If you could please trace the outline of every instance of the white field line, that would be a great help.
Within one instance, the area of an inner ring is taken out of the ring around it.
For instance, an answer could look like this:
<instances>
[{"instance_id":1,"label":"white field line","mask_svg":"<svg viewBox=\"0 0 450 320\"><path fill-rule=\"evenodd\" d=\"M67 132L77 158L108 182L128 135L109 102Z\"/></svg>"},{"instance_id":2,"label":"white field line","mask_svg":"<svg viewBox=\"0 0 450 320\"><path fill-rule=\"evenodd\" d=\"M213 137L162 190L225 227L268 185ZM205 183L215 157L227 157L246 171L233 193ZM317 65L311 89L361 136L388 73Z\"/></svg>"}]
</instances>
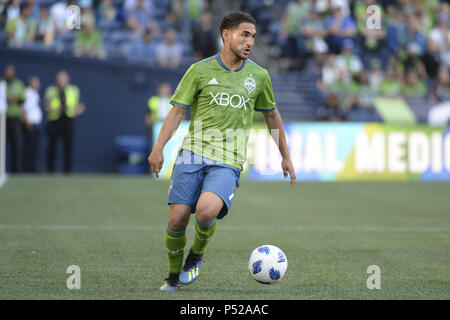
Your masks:
<instances>
[{"instance_id":1,"label":"white field line","mask_svg":"<svg viewBox=\"0 0 450 320\"><path fill-rule=\"evenodd\" d=\"M219 227L224 230L235 231L249 231L276 230L306 232L318 232L365 233L450 233L450 228L440 227L369 227L329 226L280 226L268 226L256 225L252 226L222 225ZM59 231L115 231L119 230L138 231L147 231L164 230L165 225L145 225L141 226L137 225L54 225L20 225L0 224L0 230L26 230ZM194 226L189 226L188 229L194 229Z\"/></svg>"}]
</instances>

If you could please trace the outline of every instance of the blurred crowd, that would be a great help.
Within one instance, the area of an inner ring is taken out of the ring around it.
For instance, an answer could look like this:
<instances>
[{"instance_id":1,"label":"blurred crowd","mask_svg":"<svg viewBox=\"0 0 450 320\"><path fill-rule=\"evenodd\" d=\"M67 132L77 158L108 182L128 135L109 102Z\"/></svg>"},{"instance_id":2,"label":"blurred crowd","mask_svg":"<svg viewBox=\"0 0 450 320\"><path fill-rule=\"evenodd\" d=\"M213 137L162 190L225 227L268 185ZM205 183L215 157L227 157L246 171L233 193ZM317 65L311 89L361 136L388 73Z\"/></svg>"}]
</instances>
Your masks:
<instances>
[{"instance_id":1,"label":"blurred crowd","mask_svg":"<svg viewBox=\"0 0 450 320\"><path fill-rule=\"evenodd\" d=\"M316 120L333 121L381 121L374 104L378 97L415 102L435 107L435 118L450 120L450 7L449 0L249 0L228 0L226 5L251 13L257 20L258 39L254 50L265 67L270 68L272 63L278 63L283 72L314 75L313 86L315 93L314 104ZM212 15L214 1L206 0L0 0L0 45L23 49L40 50L96 59L117 59L164 68L176 69L217 53L221 45L219 34ZM78 88L70 83L70 76L64 71L57 72L55 84L45 89L44 107L40 101L40 83L38 75L31 75L25 84L15 76L15 66L10 65L5 68L2 85L5 89L7 112L7 139L11 148L13 172L36 170L36 156L43 127L43 109L47 117L45 132L48 136L46 171L54 172L57 140L62 140L64 145L64 172L71 172L73 119L83 113L84 105ZM168 102L173 91L167 83L162 83L154 96L148 100L146 122L151 136L153 122L163 120L171 106ZM353 117L360 110L368 117ZM268 53L265 58L258 50Z\"/></svg>"},{"instance_id":2,"label":"blurred crowd","mask_svg":"<svg viewBox=\"0 0 450 320\"><path fill-rule=\"evenodd\" d=\"M402 97L411 100L433 104L450 100L450 83L449 78L450 56L450 32L449 28L450 8L449 1L429 0L386 0L382 1L366 0L305 0L285 1L239 1L241 8L252 12L268 37L268 42L276 55L283 63L284 70L299 70L320 75L317 85L324 102L322 107L317 109L317 119L322 120L346 120L346 115L355 108L372 110L374 96Z\"/></svg>"},{"instance_id":3,"label":"blurred crowd","mask_svg":"<svg viewBox=\"0 0 450 320\"><path fill-rule=\"evenodd\" d=\"M53 51L59 53L72 53L76 56L84 56L101 59L110 58L126 59L131 62L155 65L165 68L177 68L181 63L190 64L192 60L210 56L218 51L218 33L212 30L212 16L208 10L210 1L204 0L65 0L60 1L48 0L0 0L0 40L8 46Z\"/></svg>"},{"instance_id":4,"label":"blurred crowd","mask_svg":"<svg viewBox=\"0 0 450 320\"><path fill-rule=\"evenodd\" d=\"M277 61L283 71L294 71L317 75L321 78L317 83L318 99L323 100L322 107L317 109L317 120L346 120L349 112L356 109L373 110L374 96L400 97L424 103L435 104L450 100L450 34L449 27L450 9L449 0L229 0L220 3L251 13L256 19L258 32L256 51L265 47L269 53L261 63L270 69L270 64ZM174 69L215 54L221 46L218 30L213 21L213 0L0 0L0 43L13 47L31 48L59 52L70 52L75 55L101 59L124 59L132 63L146 64Z\"/></svg>"}]
</instances>

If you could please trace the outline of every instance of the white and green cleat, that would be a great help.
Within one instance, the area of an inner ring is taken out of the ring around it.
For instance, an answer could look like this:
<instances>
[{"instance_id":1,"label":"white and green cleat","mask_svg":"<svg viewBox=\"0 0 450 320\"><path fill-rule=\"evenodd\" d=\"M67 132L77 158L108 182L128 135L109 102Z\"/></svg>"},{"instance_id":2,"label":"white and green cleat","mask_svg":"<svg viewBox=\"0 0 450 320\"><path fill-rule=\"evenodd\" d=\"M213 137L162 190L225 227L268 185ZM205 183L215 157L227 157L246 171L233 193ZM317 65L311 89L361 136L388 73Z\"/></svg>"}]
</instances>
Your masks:
<instances>
[{"instance_id":1,"label":"white and green cleat","mask_svg":"<svg viewBox=\"0 0 450 320\"><path fill-rule=\"evenodd\" d=\"M162 291L167 291L171 292L180 290L182 287L181 283L177 280L179 279L173 279L169 277L170 278L166 278L163 284L160 288L159 290Z\"/></svg>"}]
</instances>

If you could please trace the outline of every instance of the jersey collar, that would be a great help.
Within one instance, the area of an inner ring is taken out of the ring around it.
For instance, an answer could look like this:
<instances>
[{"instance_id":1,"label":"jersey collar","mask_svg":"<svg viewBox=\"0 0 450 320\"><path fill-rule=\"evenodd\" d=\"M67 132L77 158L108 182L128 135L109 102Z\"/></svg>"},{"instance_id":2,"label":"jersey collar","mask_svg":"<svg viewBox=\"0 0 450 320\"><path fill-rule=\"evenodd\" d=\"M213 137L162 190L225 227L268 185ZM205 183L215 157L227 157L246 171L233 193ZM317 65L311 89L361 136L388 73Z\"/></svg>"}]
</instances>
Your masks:
<instances>
[{"instance_id":1,"label":"jersey collar","mask_svg":"<svg viewBox=\"0 0 450 320\"><path fill-rule=\"evenodd\" d=\"M220 52L216 55L216 59L221 67L228 71L231 71L222 61L220 57ZM238 69L234 70L234 72L238 72L243 69L246 63L247 63L247 59L244 59L242 64Z\"/></svg>"}]
</instances>

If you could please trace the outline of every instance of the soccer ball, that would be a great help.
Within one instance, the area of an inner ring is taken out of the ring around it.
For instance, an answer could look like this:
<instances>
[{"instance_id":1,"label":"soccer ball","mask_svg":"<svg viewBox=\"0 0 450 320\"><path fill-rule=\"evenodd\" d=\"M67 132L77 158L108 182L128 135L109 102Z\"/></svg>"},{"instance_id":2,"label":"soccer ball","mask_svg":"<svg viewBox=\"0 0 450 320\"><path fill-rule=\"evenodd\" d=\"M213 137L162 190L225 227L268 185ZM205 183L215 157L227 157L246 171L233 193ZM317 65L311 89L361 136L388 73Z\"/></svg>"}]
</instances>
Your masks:
<instances>
[{"instance_id":1,"label":"soccer ball","mask_svg":"<svg viewBox=\"0 0 450 320\"><path fill-rule=\"evenodd\" d=\"M251 254L248 263L248 268L252 276L257 282L265 284L271 284L280 281L286 273L288 264L286 256L282 250L275 246L271 245L264 245L256 248Z\"/></svg>"}]
</instances>

